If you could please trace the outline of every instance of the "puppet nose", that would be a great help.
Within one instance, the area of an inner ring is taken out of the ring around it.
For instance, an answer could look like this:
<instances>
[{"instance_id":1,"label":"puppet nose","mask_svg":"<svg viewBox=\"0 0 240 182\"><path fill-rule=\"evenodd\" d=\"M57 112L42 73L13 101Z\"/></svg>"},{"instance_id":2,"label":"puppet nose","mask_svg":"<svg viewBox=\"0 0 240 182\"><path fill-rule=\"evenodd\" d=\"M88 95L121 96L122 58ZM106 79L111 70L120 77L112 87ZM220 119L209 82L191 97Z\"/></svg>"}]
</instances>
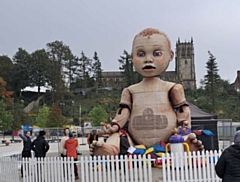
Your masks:
<instances>
[{"instance_id":1,"label":"puppet nose","mask_svg":"<svg viewBox=\"0 0 240 182\"><path fill-rule=\"evenodd\" d=\"M153 60L151 59L147 59L143 62L146 63L153 63Z\"/></svg>"}]
</instances>

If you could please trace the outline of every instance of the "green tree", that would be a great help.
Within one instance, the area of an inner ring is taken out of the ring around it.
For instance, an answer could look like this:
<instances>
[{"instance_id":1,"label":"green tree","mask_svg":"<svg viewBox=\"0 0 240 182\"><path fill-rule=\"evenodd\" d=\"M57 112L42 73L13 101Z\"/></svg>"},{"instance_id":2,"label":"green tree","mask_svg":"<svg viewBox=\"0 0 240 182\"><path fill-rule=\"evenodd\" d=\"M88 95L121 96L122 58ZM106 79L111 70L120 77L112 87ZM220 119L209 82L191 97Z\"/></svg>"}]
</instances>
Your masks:
<instances>
[{"instance_id":1,"label":"green tree","mask_svg":"<svg viewBox=\"0 0 240 182\"><path fill-rule=\"evenodd\" d=\"M63 93L68 91L68 90L65 84L65 78L64 71L65 67L64 66L67 60L68 62L69 60L69 56L71 52L70 48L61 41L56 41L47 44L47 50L49 58L51 62L50 70L51 68L50 75L50 85L52 86L54 94L53 102L59 103L58 102L63 99Z\"/></svg>"},{"instance_id":2,"label":"green tree","mask_svg":"<svg viewBox=\"0 0 240 182\"><path fill-rule=\"evenodd\" d=\"M2 99L0 99L0 130L2 131L7 130L11 130L12 123L14 120L14 118L10 111L7 111L5 107L6 107Z\"/></svg>"},{"instance_id":3,"label":"green tree","mask_svg":"<svg viewBox=\"0 0 240 182\"><path fill-rule=\"evenodd\" d=\"M50 122L49 120L50 108L44 104L45 105L41 108L39 110L38 116L36 118L36 125L41 128L45 128L47 127L49 122Z\"/></svg>"},{"instance_id":4,"label":"green tree","mask_svg":"<svg viewBox=\"0 0 240 182\"><path fill-rule=\"evenodd\" d=\"M90 116L92 121L92 125L95 126L100 126L100 123L103 122L107 122L107 117L108 117L107 113L104 109L104 108L99 105L97 107L95 106L90 112Z\"/></svg>"},{"instance_id":5,"label":"green tree","mask_svg":"<svg viewBox=\"0 0 240 182\"><path fill-rule=\"evenodd\" d=\"M90 78L91 73L92 69L92 60L85 56L84 52L81 52L81 58L78 59L78 63L79 67L77 71L79 76L83 82L83 83L85 94L87 93L87 89Z\"/></svg>"},{"instance_id":6,"label":"green tree","mask_svg":"<svg viewBox=\"0 0 240 182\"><path fill-rule=\"evenodd\" d=\"M209 59L206 64L207 73L204 77L204 83L205 89L207 92L210 98L211 102L211 113L214 113L216 110L216 98L218 95L218 91L220 79L221 79L218 73L218 69L217 62L215 61L216 59L210 51L208 51L209 57Z\"/></svg>"},{"instance_id":7,"label":"green tree","mask_svg":"<svg viewBox=\"0 0 240 182\"><path fill-rule=\"evenodd\" d=\"M98 88L102 86L102 72L101 63L98 57L97 52L94 52L93 63L93 76L95 80L95 85L96 95L98 95Z\"/></svg>"},{"instance_id":8,"label":"green tree","mask_svg":"<svg viewBox=\"0 0 240 182\"><path fill-rule=\"evenodd\" d=\"M119 60L118 60L121 66L119 68L122 72L124 78L124 82L125 82L127 86L132 85L134 83L135 83L134 77L135 77L134 71L133 69L133 65L132 61L131 56L125 49L122 57L121 55Z\"/></svg>"},{"instance_id":9,"label":"green tree","mask_svg":"<svg viewBox=\"0 0 240 182\"><path fill-rule=\"evenodd\" d=\"M232 118L233 121L239 121L239 116L240 116L239 112L240 108L238 94L236 90L234 88L232 84L227 80L223 80L221 79L219 83L218 94L217 100L218 106L218 110L216 110L216 114L218 114L218 118L222 118L220 119L227 118Z\"/></svg>"},{"instance_id":10,"label":"green tree","mask_svg":"<svg viewBox=\"0 0 240 182\"><path fill-rule=\"evenodd\" d=\"M15 87L13 91L17 92L21 97L21 90L30 85L29 73L30 67L30 63L29 65L30 60L30 56L28 52L25 50L21 48L19 48L15 55L13 57L14 66L13 71L13 80Z\"/></svg>"},{"instance_id":11,"label":"green tree","mask_svg":"<svg viewBox=\"0 0 240 182\"><path fill-rule=\"evenodd\" d=\"M50 69L49 71L50 64L50 60L49 62L47 51L46 53L45 49L41 49L36 51L31 54L31 58L30 65L31 69L30 70L30 76L29 74L30 80L30 86L37 86L38 88L38 98L40 95L40 87L46 85L46 83L49 83L49 75L48 73L52 71Z\"/></svg>"},{"instance_id":12,"label":"green tree","mask_svg":"<svg viewBox=\"0 0 240 182\"><path fill-rule=\"evenodd\" d=\"M72 90L73 92L73 85L72 85L74 81L74 79L76 76L76 71L78 67L78 65L77 58L71 53L70 49L69 49L66 54L65 67L66 71L64 71L65 75L67 75L68 79L68 84L67 84L71 91Z\"/></svg>"}]
</instances>

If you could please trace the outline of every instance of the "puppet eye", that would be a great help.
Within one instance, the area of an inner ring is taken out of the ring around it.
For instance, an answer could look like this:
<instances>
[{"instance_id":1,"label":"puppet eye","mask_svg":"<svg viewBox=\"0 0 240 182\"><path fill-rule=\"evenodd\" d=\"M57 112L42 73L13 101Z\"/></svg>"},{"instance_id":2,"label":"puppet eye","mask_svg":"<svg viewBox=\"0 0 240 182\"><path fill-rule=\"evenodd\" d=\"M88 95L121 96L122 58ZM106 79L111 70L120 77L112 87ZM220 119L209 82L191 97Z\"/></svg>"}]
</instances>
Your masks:
<instances>
[{"instance_id":1,"label":"puppet eye","mask_svg":"<svg viewBox=\"0 0 240 182\"><path fill-rule=\"evenodd\" d=\"M145 55L145 53L141 51L142 52L138 52L137 55L139 57L144 57Z\"/></svg>"},{"instance_id":2,"label":"puppet eye","mask_svg":"<svg viewBox=\"0 0 240 182\"><path fill-rule=\"evenodd\" d=\"M157 56L157 57L162 55L163 54L159 51L154 51L153 56Z\"/></svg>"}]
</instances>

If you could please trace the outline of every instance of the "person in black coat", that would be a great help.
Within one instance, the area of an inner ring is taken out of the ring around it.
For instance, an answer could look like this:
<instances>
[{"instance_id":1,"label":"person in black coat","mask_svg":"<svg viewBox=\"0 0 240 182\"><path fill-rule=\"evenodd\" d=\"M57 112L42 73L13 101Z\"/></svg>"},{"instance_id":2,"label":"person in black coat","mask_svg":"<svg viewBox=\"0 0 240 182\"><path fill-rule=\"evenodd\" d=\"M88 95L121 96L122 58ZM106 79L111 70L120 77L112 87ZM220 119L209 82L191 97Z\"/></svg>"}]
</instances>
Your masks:
<instances>
[{"instance_id":1,"label":"person in black coat","mask_svg":"<svg viewBox=\"0 0 240 182\"><path fill-rule=\"evenodd\" d=\"M32 149L35 153L35 157L46 157L46 154L49 149L49 145L47 141L45 139L46 132L43 130L39 132L39 136L33 141L31 147Z\"/></svg>"},{"instance_id":2,"label":"person in black coat","mask_svg":"<svg viewBox=\"0 0 240 182\"><path fill-rule=\"evenodd\" d=\"M216 175L217 173L218 177L222 178L222 182L235 182L240 181L240 131L238 131L235 133L234 140L234 144L224 150L219 159L215 167Z\"/></svg>"},{"instance_id":3,"label":"person in black coat","mask_svg":"<svg viewBox=\"0 0 240 182\"><path fill-rule=\"evenodd\" d=\"M24 136L20 131L19 136L21 139L22 137L23 143L22 158L30 158L31 156L31 144L32 142L30 136L30 131L26 131ZM23 178L23 167L21 164L21 175Z\"/></svg>"}]
</instances>

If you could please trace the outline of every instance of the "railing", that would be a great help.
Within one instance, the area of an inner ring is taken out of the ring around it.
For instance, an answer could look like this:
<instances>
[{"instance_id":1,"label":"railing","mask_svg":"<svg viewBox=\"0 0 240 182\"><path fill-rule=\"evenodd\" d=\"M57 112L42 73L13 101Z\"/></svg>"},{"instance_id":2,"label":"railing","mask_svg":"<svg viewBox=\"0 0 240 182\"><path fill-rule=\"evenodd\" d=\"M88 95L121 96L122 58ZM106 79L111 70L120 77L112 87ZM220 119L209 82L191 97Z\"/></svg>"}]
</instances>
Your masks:
<instances>
[{"instance_id":1,"label":"railing","mask_svg":"<svg viewBox=\"0 0 240 182\"><path fill-rule=\"evenodd\" d=\"M215 165L222 151L207 151L205 152L197 152L178 154L167 154L158 159L158 162L161 161L161 165L156 165L156 161L150 158L150 156L115 156L99 157L83 156L79 157L78 161L73 161L73 159L56 157L36 158L24 158L21 162L19 159L11 157L0 157L0 175L1 173L0 181L9 182L19 182L19 170L18 166L22 164L24 173L22 180L25 182L39 182L43 181L48 182L75 182L74 167L74 163L76 163L78 167L79 180L75 181L82 182L154 182L152 181L163 182L198 182L202 181L211 182L219 182L220 180L215 173ZM159 167L153 169L152 166Z\"/></svg>"}]
</instances>

